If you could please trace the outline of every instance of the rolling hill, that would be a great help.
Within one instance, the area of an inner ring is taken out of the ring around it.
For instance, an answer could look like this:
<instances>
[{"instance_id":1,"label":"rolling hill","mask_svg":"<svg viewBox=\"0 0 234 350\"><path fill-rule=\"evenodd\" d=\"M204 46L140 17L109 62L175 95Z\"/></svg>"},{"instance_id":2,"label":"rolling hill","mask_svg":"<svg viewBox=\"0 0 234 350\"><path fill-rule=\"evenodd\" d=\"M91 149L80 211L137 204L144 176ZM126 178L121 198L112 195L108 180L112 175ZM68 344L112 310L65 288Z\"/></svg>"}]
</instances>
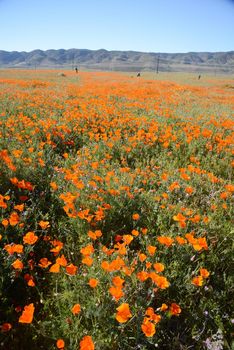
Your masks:
<instances>
[{"instance_id":1,"label":"rolling hill","mask_svg":"<svg viewBox=\"0 0 234 350\"><path fill-rule=\"evenodd\" d=\"M208 72L228 73L233 75L234 71L234 51L224 52L200 52L178 53L151 53L132 51L108 51L104 49L97 50L79 49L70 49L66 50L62 49L56 50L51 49L46 51L40 50L36 50L29 52L19 52L15 51L11 52L0 50L0 68L73 68L77 66L80 69L105 70L134 71L163 71Z\"/></svg>"}]
</instances>

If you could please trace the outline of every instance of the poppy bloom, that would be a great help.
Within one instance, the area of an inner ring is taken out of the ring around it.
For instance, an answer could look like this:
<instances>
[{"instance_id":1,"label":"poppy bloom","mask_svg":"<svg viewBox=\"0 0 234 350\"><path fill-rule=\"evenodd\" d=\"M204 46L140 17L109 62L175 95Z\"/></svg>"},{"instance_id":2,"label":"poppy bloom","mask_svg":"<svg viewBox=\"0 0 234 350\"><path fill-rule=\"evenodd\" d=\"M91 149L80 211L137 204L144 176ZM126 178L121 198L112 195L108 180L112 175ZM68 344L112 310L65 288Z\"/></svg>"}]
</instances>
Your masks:
<instances>
[{"instance_id":1,"label":"poppy bloom","mask_svg":"<svg viewBox=\"0 0 234 350\"><path fill-rule=\"evenodd\" d=\"M47 258L41 258L38 265L39 266L43 268L47 268L48 266L52 264Z\"/></svg>"},{"instance_id":2,"label":"poppy bloom","mask_svg":"<svg viewBox=\"0 0 234 350\"><path fill-rule=\"evenodd\" d=\"M152 337L155 333L156 331L155 326L149 319L145 318L144 319L144 320L141 326L141 328L146 337Z\"/></svg>"},{"instance_id":3,"label":"poppy bloom","mask_svg":"<svg viewBox=\"0 0 234 350\"><path fill-rule=\"evenodd\" d=\"M176 240L179 245L183 245L187 243L186 239L182 238L184 237L177 236L176 239Z\"/></svg>"},{"instance_id":4,"label":"poppy bloom","mask_svg":"<svg viewBox=\"0 0 234 350\"><path fill-rule=\"evenodd\" d=\"M167 246L167 247L171 246L174 241L174 239L170 237L166 236L161 236L157 237L158 242Z\"/></svg>"},{"instance_id":5,"label":"poppy bloom","mask_svg":"<svg viewBox=\"0 0 234 350\"><path fill-rule=\"evenodd\" d=\"M100 237L102 236L102 232L99 230L94 231L96 232L90 231L88 231L88 235L91 239L95 240Z\"/></svg>"},{"instance_id":6,"label":"poppy bloom","mask_svg":"<svg viewBox=\"0 0 234 350\"><path fill-rule=\"evenodd\" d=\"M129 308L129 304L127 303L123 303L115 310L117 310L116 319L119 323L124 323L128 321L128 319L132 317L132 315Z\"/></svg>"},{"instance_id":7,"label":"poppy bloom","mask_svg":"<svg viewBox=\"0 0 234 350\"><path fill-rule=\"evenodd\" d=\"M94 288L98 285L99 281L97 279L93 278L91 278L88 283L91 288Z\"/></svg>"},{"instance_id":8,"label":"poppy bloom","mask_svg":"<svg viewBox=\"0 0 234 350\"><path fill-rule=\"evenodd\" d=\"M116 276L112 278L112 282L114 285L114 286L118 287L122 287L125 281L125 280L120 277L120 276Z\"/></svg>"},{"instance_id":9,"label":"poppy bloom","mask_svg":"<svg viewBox=\"0 0 234 350\"><path fill-rule=\"evenodd\" d=\"M9 218L9 222L11 226L14 226L18 224L20 220L20 218L18 214L16 213L18 212L12 212Z\"/></svg>"},{"instance_id":10,"label":"poppy bloom","mask_svg":"<svg viewBox=\"0 0 234 350\"><path fill-rule=\"evenodd\" d=\"M147 259L147 256L145 254L141 253L139 255L139 259L142 263L143 262Z\"/></svg>"},{"instance_id":11,"label":"poppy bloom","mask_svg":"<svg viewBox=\"0 0 234 350\"><path fill-rule=\"evenodd\" d=\"M32 322L35 308L33 303L30 304L25 306L22 314L19 319L19 323L30 323Z\"/></svg>"},{"instance_id":12,"label":"poppy bloom","mask_svg":"<svg viewBox=\"0 0 234 350\"><path fill-rule=\"evenodd\" d=\"M26 281L28 286L33 287L35 286L35 283L33 279L33 278L34 277L29 274L25 274L24 277L25 282Z\"/></svg>"},{"instance_id":13,"label":"poppy bloom","mask_svg":"<svg viewBox=\"0 0 234 350\"><path fill-rule=\"evenodd\" d=\"M24 266L22 262L18 259L16 260L12 263L13 268L17 270L19 269L23 269Z\"/></svg>"},{"instance_id":14,"label":"poppy bloom","mask_svg":"<svg viewBox=\"0 0 234 350\"><path fill-rule=\"evenodd\" d=\"M62 256L57 258L56 260L56 264L60 264L58 265L65 267L67 265L67 261L64 255L62 255Z\"/></svg>"},{"instance_id":15,"label":"poppy bloom","mask_svg":"<svg viewBox=\"0 0 234 350\"><path fill-rule=\"evenodd\" d=\"M156 263L153 265L154 269L158 272L160 272L164 271L165 268L163 264L161 263Z\"/></svg>"},{"instance_id":16,"label":"poppy bloom","mask_svg":"<svg viewBox=\"0 0 234 350\"><path fill-rule=\"evenodd\" d=\"M7 227L9 225L9 221L7 219L3 219L2 222L1 222L4 227Z\"/></svg>"},{"instance_id":17,"label":"poppy bloom","mask_svg":"<svg viewBox=\"0 0 234 350\"><path fill-rule=\"evenodd\" d=\"M12 254L17 253L19 254L23 253L23 245L17 244L9 244L5 245L4 249L9 253L7 254L14 255Z\"/></svg>"},{"instance_id":18,"label":"poppy bloom","mask_svg":"<svg viewBox=\"0 0 234 350\"><path fill-rule=\"evenodd\" d=\"M81 309L80 304L75 304L72 308L71 310L73 314L74 315L75 315L79 313L80 313Z\"/></svg>"},{"instance_id":19,"label":"poppy bloom","mask_svg":"<svg viewBox=\"0 0 234 350\"><path fill-rule=\"evenodd\" d=\"M56 191L58 188L57 184L54 182L50 182L50 185L53 190Z\"/></svg>"},{"instance_id":20,"label":"poppy bloom","mask_svg":"<svg viewBox=\"0 0 234 350\"><path fill-rule=\"evenodd\" d=\"M196 286L202 286L203 284L203 280L202 276L196 276L198 277L194 277L192 280L192 284Z\"/></svg>"},{"instance_id":21,"label":"poppy bloom","mask_svg":"<svg viewBox=\"0 0 234 350\"><path fill-rule=\"evenodd\" d=\"M64 349L65 343L63 340L64 339L58 339L56 343L57 348L60 349Z\"/></svg>"},{"instance_id":22,"label":"poppy bloom","mask_svg":"<svg viewBox=\"0 0 234 350\"><path fill-rule=\"evenodd\" d=\"M166 311L168 308L167 304L163 303L160 308L161 311Z\"/></svg>"},{"instance_id":23,"label":"poppy bloom","mask_svg":"<svg viewBox=\"0 0 234 350\"><path fill-rule=\"evenodd\" d=\"M20 204L22 205L15 205L14 208L15 209L21 212L22 212L24 208L24 204Z\"/></svg>"},{"instance_id":24,"label":"poppy bloom","mask_svg":"<svg viewBox=\"0 0 234 350\"><path fill-rule=\"evenodd\" d=\"M35 235L34 232L28 232L23 238L24 243L27 244L32 245L37 242L38 238L39 237Z\"/></svg>"},{"instance_id":25,"label":"poppy bloom","mask_svg":"<svg viewBox=\"0 0 234 350\"><path fill-rule=\"evenodd\" d=\"M148 316L148 320L153 321L155 323L159 323L161 319L161 316L157 314L155 314L154 309L152 307L148 307L145 313L146 317L147 315L146 319L146 321Z\"/></svg>"},{"instance_id":26,"label":"poppy bloom","mask_svg":"<svg viewBox=\"0 0 234 350\"><path fill-rule=\"evenodd\" d=\"M177 316L181 313L181 309L179 305L175 303L172 303L170 307L170 313L173 315Z\"/></svg>"},{"instance_id":27,"label":"poppy bloom","mask_svg":"<svg viewBox=\"0 0 234 350\"><path fill-rule=\"evenodd\" d=\"M54 264L50 266L52 267L50 267L49 272L55 273L59 273L60 271L60 265L57 263Z\"/></svg>"},{"instance_id":28,"label":"poppy bloom","mask_svg":"<svg viewBox=\"0 0 234 350\"><path fill-rule=\"evenodd\" d=\"M140 216L139 214L135 213L132 215L132 219L135 220L139 220Z\"/></svg>"},{"instance_id":29,"label":"poppy bloom","mask_svg":"<svg viewBox=\"0 0 234 350\"><path fill-rule=\"evenodd\" d=\"M210 274L208 270L204 268L201 268L199 271L201 276L204 278L208 278Z\"/></svg>"},{"instance_id":30,"label":"poppy bloom","mask_svg":"<svg viewBox=\"0 0 234 350\"><path fill-rule=\"evenodd\" d=\"M94 344L92 340L91 336L84 336L80 342L80 350L93 350L95 349Z\"/></svg>"},{"instance_id":31,"label":"poppy bloom","mask_svg":"<svg viewBox=\"0 0 234 350\"><path fill-rule=\"evenodd\" d=\"M93 259L89 256L85 256L82 260L82 262L83 264L88 266L92 266L93 262Z\"/></svg>"},{"instance_id":32,"label":"poppy bloom","mask_svg":"<svg viewBox=\"0 0 234 350\"><path fill-rule=\"evenodd\" d=\"M149 273L145 271L141 271L137 273L137 278L142 282L146 281L148 279L149 275Z\"/></svg>"},{"instance_id":33,"label":"poppy bloom","mask_svg":"<svg viewBox=\"0 0 234 350\"><path fill-rule=\"evenodd\" d=\"M110 294L112 295L114 299L118 301L123 295L124 297L124 294L122 290L122 289L121 285L120 287L117 287L111 286L109 289Z\"/></svg>"},{"instance_id":34,"label":"poppy bloom","mask_svg":"<svg viewBox=\"0 0 234 350\"><path fill-rule=\"evenodd\" d=\"M50 227L49 221L41 221L40 220L39 225L43 230L49 227Z\"/></svg>"},{"instance_id":35,"label":"poppy bloom","mask_svg":"<svg viewBox=\"0 0 234 350\"><path fill-rule=\"evenodd\" d=\"M70 264L66 266L66 272L70 275L75 275L77 271L77 266L73 265L74 264Z\"/></svg>"},{"instance_id":36,"label":"poppy bloom","mask_svg":"<svg viewBox=\"0 0 234 350\"><path fill-rule=\"evenodd\" d=\"M155 254L156 248L155 246L151 246L151 245L147 247L147 249L150 255L153 256Z\"/></svg>"}]
</instances>

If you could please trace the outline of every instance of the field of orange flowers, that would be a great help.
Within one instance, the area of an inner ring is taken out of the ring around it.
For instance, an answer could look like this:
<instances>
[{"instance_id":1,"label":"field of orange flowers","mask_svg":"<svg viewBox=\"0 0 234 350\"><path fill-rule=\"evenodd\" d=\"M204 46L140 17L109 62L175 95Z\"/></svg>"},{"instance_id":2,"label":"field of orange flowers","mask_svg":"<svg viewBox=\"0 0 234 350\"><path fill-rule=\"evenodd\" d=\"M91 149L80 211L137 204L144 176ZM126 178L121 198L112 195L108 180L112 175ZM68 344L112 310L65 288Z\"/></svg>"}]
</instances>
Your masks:
<instances>
[{"instance_id":1,"label":"field of orange flowers","mask_svg":"<svg viewBox=\"0 0 234 350\"><path fill-rule=\"evenodd\" d=\"M198 82L196 77L183 77L173 76L169 79L141 78L121 73L65 72L65 78L54 71L1 70L0 75L0 341L0 347L5 350L56 349L72 350L195 349L232 349L233 278L231 270L233 235L233 144L234 108L233 80L219 77L204 77Z\"/></svg>"}]
</instances>

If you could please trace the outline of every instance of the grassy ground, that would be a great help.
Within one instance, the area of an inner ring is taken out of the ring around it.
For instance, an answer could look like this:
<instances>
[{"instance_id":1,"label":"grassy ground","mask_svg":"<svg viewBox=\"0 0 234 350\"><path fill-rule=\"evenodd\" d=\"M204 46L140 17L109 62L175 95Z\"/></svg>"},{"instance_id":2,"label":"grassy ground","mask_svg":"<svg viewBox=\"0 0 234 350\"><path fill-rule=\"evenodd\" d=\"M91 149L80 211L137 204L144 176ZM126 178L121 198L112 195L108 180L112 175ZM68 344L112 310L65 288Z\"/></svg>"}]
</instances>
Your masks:
<instances>
[{"instance_id":1,"label":"grassy ground","mask_svg":"<svg viewBox=\"0 0 234 350\"><path fill-rule=\"evenodd\" d=\"M97 350L160 349L231 349L232 345L233 295L232 259L233 245L233 109L234 103L233 78L221 76L202 76L199 81L196 75L170 73L143 73L139 79L131 73L79 72L64 71L65 77L59 75L60 71L0 70L0 77L0 231L0 296L0 341L3 349L64 349Z\"/></svg>"}]
</instances>

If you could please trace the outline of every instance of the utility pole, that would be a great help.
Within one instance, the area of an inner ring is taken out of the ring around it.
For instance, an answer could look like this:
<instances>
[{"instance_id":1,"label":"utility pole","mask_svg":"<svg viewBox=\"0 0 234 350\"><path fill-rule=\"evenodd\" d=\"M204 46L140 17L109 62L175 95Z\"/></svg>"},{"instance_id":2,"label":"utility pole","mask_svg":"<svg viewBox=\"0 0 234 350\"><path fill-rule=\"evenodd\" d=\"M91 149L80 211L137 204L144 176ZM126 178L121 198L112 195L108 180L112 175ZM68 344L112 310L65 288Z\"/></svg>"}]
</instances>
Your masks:
<instances>
[{"instance_id":1,"label":"utility pole","mask_svg":"<svg viewBox=\"0 0 234 350\"><path fill-rule=\"evenodd\" d=\"M156 71L158 75L159 71L159 57L158 55L157 64L157 71Z\"/></svg>"}]
</instances>

